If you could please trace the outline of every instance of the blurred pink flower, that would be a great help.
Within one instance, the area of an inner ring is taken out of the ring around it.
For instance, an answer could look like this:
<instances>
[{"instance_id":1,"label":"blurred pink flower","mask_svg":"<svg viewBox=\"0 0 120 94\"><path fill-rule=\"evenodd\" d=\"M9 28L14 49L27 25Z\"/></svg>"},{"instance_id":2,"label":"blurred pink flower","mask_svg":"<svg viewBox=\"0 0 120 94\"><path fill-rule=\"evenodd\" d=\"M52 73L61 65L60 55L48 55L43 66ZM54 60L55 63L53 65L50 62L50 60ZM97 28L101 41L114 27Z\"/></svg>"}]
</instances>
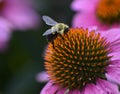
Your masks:
<instances>
[{"instance_id":1,"label":"blurred pink flower","mask_svg":"<svg viewBox=\"0 0 120 94\"><path fill-rule=\"evenodd\" d=\"M74 34L74 29L68 32L72 32L70 37L70 33L67 35L69 39L68 40L63 36L65 42L60 42L57 46L57 42L55 48L57 49L53 50L51 45L49 45L45 55L45 64L47 71L51 77L51 79L42 90L40 94L120 94L120 92L118 86L120 83L120 28L114 28L109 30L101 31L97 31L94 33L99 35L98 36L93 34L92 32L87 29L86 28L87 33L85 33L87 37L85 37L82 33L81 28L79 32L80 32L81 36L76 34L77 30L79 30L78 27ZM95 41L94 42L99 44L96 46L89 46L94 44L92 40L91 37L95 37ZM104 53L106 51L101 48L105 48L108 52ZM84 44L83 42L82 44L80 39L84 40ZM82 50L80 49L83 49L83 57L82 55ZM99 49L96 47L100 45ZM103 72L102 68L106 70ZM79 41L77 41L77 38L79 38ZM78 48L77 45L81 45ZM91 32L92 35L90 35L90 32ZM77 53L77 52L81 52L81 53ZM95 52L97 53L99 54L95 54ZM100 42L100 43L97 42L101 41ZM106 59L109 58L109 60ZM96 77L95 78L95 79L92 78ZM106 62L107 64L104 63Z\"/></svg>"},{"instance_id":2,"label":"blurred pink flower","mask_svg":"<svg viewBox=\"0 0 120 94\"><path fill-rule=\"evenodd\" d=\"M119 24L120 19L119 17L120 13L119 8L120 10L120 1L118 0L73 0L72 5L71 3L71 8L75 11L77 12L73 18L72 25L74 27L89 27L96 26L99 28L97 29L104 30L109 29L113 27L120 27L120 22ZM108 7L108 2L110 2L110 3ZM99 9L98 9L98 5L99 5ZM100 13L98 13L98 11L99 10ZM101 1L102 3L100 6ZM114 15L118 14L117 15L117 16ZM116 12L113 12L114 11Z\"/></svg>"},{"instance_id":3,"label":"blurred pink flower","mask_svg":"<svg viewBox=\"0 0 120 94\"><path fill-rule=\"evenodd\" d=\"M30 29L38 26L39 21L39 17L38 15L33 8L31 2L32 4L31 0L5 0L0 2L3 2L3 6L1 10L1 16L6 18L7 20L11 22L12 25L13 23L14 28L23 30L28 29Z\"/></svg>"},{"instance_id":4,"label":"blurred pink flower","mask_svg":"<svg viewBox=\"0 0 120 94\"><path fill-rule=\"evenodd\" d=\"M38 26L39 24L39 17L38 15L33 8L32 3L30 0L0 0L0 49L3 50L5 49L9 40L11 36L12 31L15 30L25 30L34 28Z\"/></svg>"},{"instance_id":5,"label":"blurred pink flower","mask_svg":"<svg viewBox=\"0 0 120 94\"><path fill-rule=\"evenodd\" d=\"M11 36L11 32L12 34L11 29L12 26L11 25L6 19L0 18L0 52L4 52L7 48L8 43Z\"/></svg>"}]
</instances>

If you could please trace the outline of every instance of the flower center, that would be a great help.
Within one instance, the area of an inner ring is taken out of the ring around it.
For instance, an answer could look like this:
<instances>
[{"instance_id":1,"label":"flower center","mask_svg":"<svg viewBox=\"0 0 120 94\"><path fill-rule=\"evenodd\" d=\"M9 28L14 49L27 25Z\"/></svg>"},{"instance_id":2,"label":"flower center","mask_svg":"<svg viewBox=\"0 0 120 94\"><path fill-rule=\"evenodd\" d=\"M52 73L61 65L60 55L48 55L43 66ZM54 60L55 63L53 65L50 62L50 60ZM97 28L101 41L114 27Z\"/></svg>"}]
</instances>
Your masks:
<instances>
[{"instance_id":1,"label":"flower center","mask_svg":"<svg viewBox=\"0 0 120 94\"><path fill-rule=\"evenodd\" d=\"M105 68L108 64L109 59L110 57L108 56L110 49L108 48L109 44L104 37L100 37L100 34L96 34L94 31L88 32L87 28L86 30L82 28L77 28L75 29L71 29L66 33L68 34L64 34L61 36L63 37L59 36L54 40L54 48L52 43L49 44L45 55L45 66L50 78L53 82L61 85L61 87L66 87L70 89L77 88L81 90L86 84L91 83L95 83L97 79L97 78L106 79L105 76L106 71Z\"/></svg>"},{"instance_id":2,"label":"flower center","mask_svg":"<svg viewBox=\"0 0 120 94\"><path fill-rule=\"evenodd\" d=\"M103 23L112 24L116 22L119 22L120 20L120 0L100 0L100 2L98 4L97 8L96 13L98 17Z\"/></svg>"}]
</instances>

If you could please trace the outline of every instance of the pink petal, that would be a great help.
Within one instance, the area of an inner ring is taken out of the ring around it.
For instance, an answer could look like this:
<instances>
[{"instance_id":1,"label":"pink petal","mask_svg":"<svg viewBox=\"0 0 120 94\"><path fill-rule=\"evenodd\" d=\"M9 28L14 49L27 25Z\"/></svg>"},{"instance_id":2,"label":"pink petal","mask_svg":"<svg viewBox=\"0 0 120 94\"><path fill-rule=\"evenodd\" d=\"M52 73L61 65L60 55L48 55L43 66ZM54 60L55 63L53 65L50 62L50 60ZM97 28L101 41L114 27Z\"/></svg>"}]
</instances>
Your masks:
<instances>
[{"instance_id":1,"label":"pink petal","mask_svg":"<svg viewBox=\"0 0 120 94\"><path fill-rule=\"evenodd\" d=\"M82 94L79 92L81 91L77 89L69 90L71 91L67 90L69 89L63 88L57 92L57 94ZM66 93L66 92L67 92L68 93Z\"/></svg>"},{"instance_id":2,"label":"pink petal","mask_svg":"<svg viewBox=\"0 0 120 94\"><path fill-rule=\"evenodd\" d=\"M119 90L117 85L109 82L105 80L99 79L98 80L96 85L98 86L104 91L103 94L120 94Z\"/></svg>"},{"instance_id":3,"label":"pink petal","mask_svg":"<svg viewBox=\"0 0 120 94\"><path fill-rule=\"evenodd\" d=\"M80 91L81 90L75 89L73 90L68 91L68 93L67 94L81 94ZM67 88L63 88L59 90L56 94L66 94L67 91Z\"/></svg>"},{"instance_id":4,"label":"pink petal","mask_svg":"<svg viewBox=\"0 0 120 94\"><path fill-rule=\"evenodd\" d=\"M39 82L48 82L49 78L48 80L48 76L46 72L44 70L42 73L41 71L38 75L37 73L36 80Z\"/></svg>"},{"instance_id":5,"label":"pink petal","mask_svg":"<svg viewBox=\"0 0 120 94\"><path fill-rule=\"evenodd\" d=\"M113 67L113 65L117 67L120 67L120 60L115 60L110 62L110 67L112 65Z\"/></svg>"},{"instance_id":6,"label":"pink petal","mask_svg":"<svg viewBox=\"0 0 120 94\"><path fill-rule=\"evenodd\" d=\"M81 90L75 89L73 90L72 90L67 94L81 94L80 91Z\"/></svg>"},{"instance_id":7,"label":"pink petal","mask_svg":"<svg viewBox=\"0 0 120 94\"><path fill-rule=\"evenodd\" d=\"M105 37L108 41L112 43L112 45L117 44L115 43L120 43L120 28L114 28L107 30L99 31L97 32L101 33L101 36Z\"/></svg>"},{"instance_id":8,"label":"pink petal","mask_svg":"<svg viewBox=\"0 0 120 94\"><path fill-rule=\"evenodd\" d=\"M6 19L0 18L0 52L2 52L6 50L8 45L9 40L11 37L12 30L11 32L12 28L12 26Z\"/></svg>"},{"instance_id":9,"label":"pink petal","mask_svg":"<svg viewBox=\"0 0 120 94\"><path fill-rule=\"evenodd\" d=\"M111 60L114 61L112 60L116 60L120 59L120 51L116 52L113 52L108 55L108 56L112 56Z\"/></svg>"},{"instance_id":10,"label":"pink petal","mask_svg":"<svg viewBox=\"0 0 120 94\"><path fill-rule=\"evenodd\" d=\"M106 38L109 43L110 41L110 46L112 49L112 53L108 54L113 56L112 60L115 60L120 58L120 54L119 56L120 52L120 28L112 28L114 29L110 29L105 31L97 31L102 34L100 35Z\"/></svg>"},{"instance_id":11,"label":"pink petal","mask_svg":"<svg viewBox=\"0 0 120 94\"><path fill-rule=\"evenodd\" d=\"M116 61L112 61L110 65L107 67L107 71L106 76L108 80L115 83L120 84L120 60L114 60Z\"/></svg>"},{"instance_id":12,"label":"pink petal","mask_svg":"<svg viewBox=\"0 0 120 94\"><path fill-rule=\"evenodd\" d=\"M52 82L48 82L47 84L42 90L40 94L63 94L69 89L66 88L62 88L58 85L52 84ZM75 89L73 90L68 91L68 94L81 94L80 91L80 90Z\"/></svg>"},{"instance_id":13,"label":"pink petal","mask_svg":"<svg viewBox=\"0 0 120 94\"><path fill-rule=\"evenodd\" d=\"M99 20L97 19L95 14L91 12L86 12L82 13L78 13L74 16L72 24L73 27L79 27L90 28L94 26L97 26L99 30L102 29L100 30L105 30L109 28L109 26L101 24Z\"/></svg>"},{"instance_id":14,"label":"pink petal","mask_svg":"<svg viewBox=\"0 0 120 94\"><path fill-rule=\"evenodd\" d=\"M99 91L99 94L103 94L103 90L94 84L87 84L82 94L98 94Z\"/></svg>"},{"instance_id":15,"label":"pink petal","mask_svg":"<svg viewBox=\"0 0 120 94\"><path fill-rule=\"evenodd\" d=\"M3 52L7 50L8 43L10 38L10 34L8 32L4 31L0 31L0 52ZM0 29L1 29L1 28L0 27Z\"/></svg>"},{"instance_id":16,"label":"pink petal","mask_svg":"<svg viewBox=\"0 0 120 94\"><path fill-rule=\"evenodd\" d=\"M63 89L57 90L59 91L55 93L57 94L64 94L65 93L67 89L65 88L61 88ZM68 94L69 94L69 93L68 92Z\"/></svg>"},{"instance_id":17,"label":"pink petal","mask_svg":"<svg viewBox=\"0 0 120 94\"><path fill-rule=\"evenodd\" d=\"M30 2L27 2L24 0L25 1L21 0L23 1L19 0L8 0L7 2L6 0L6 5L3 12L3 16L5 17L14 24L15 28L24 30L26 29L30 29L38 26L38 24L40 20L38 15L29 4L26 4Z\"/></svg>"},{"instance_id":18,"label":"pink petal","mask_svg":"<svg viewBox=\"0 0 120 94\"><path fill-rule=\"evenodd\" d=\"M54 94L58 91L56 90L59 90L59 86L58 85L54 85L50 80L41 91L41 93L39 94ZM62 93L61 92L61 94L62 94Z\"/></svg>"},{"instance_id":19,"label":"pink petal","mask_svg":"<svg viewBox=\"0 0 120 94\"><path fill-rule=\"evenodd\" d=\"M74 0L71 5L71 8L76 11L95 11L96 7L97 4L99 0Z\"/></svg>"}]
</instances>

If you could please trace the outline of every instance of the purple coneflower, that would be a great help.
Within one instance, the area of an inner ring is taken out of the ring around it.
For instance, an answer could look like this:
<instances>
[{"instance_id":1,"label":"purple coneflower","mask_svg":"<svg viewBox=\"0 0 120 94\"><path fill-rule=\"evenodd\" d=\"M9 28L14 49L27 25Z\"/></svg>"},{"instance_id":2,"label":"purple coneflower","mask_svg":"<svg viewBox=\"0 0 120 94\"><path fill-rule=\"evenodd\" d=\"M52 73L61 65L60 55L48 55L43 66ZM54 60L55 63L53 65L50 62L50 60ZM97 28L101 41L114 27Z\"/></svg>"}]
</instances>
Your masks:
<instances>
[{"instance_id":1,"label":"purple coneflower","mask_svg":"<svg viewBox=\"0 0 120 94\"><path fill-rule=\"evenodd\" d=\"M78 12L77 13L74 17L73 20L73 27L77 27L75 26L79 27L81 26L85 27L98 26L98 30L99 29L103 30L108 29L112 27L120 27L120 0L74 0L71 6L72 9Z\"/></svg>"},{"instance_id":2,"label":"purple coneflower","mask_svg":"<svg viewBox=\"0 0 120 94\"><path fill-rule=\"evenodd\" d=\"M49 76L50 81L47 84L43 89L40 94L120 94L118 87L118 84L120 84L120 33L120 29L112 29L108 31L105 32L92 30L90 32L88 29L78 28L71 28L68 32L67 34L63 34L62 36L58 36L54 41L54 47L52 43L49 43L45 54L45 67Z\"/></svg>"},{"instance_id":3,"label":"purple coneflower","mask_svg":"<svg viewBox=\"0 0 120 94\"><path fill-rule=\"evenodd\" d=\"M7 45L8 42L11 36L12 31L15 30L25 30L34 28L38 26L39 24L38 25L39 21L39 17L37 13L35 11L32 6L32 4L31 0L0 0L0 51L2 51L6 49Z\"/></svg>"},{"instance_id":4,"label":"purple coneflower","mask_svg":"<svg viewBox=\"0 0 120 94\"><path fill-rule=\"evenodd\" d=\"M0 0L0 12L1 16L0 16L1 18L5 18L7 20L12 24L14 28L23 30L28 29L30 29L34 27L38 26L39 18L38 14L37 14L33 8L32 3L32 1L30 0Z\"/></svg>"}]
</instances>

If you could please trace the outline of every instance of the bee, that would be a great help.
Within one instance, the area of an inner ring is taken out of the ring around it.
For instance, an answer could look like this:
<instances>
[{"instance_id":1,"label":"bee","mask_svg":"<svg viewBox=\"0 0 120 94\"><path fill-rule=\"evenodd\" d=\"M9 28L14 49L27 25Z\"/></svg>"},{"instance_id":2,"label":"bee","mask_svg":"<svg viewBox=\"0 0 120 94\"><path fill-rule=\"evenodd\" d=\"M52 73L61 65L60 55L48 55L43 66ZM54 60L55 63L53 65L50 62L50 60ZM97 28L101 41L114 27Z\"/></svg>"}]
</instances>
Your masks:
<instances>
[{"instance_id":1,"label":"bee","mask_svg":"<svg viewBox=\"0 0 120 94\"><path fill-rule=\"evenodd\" d=\"M47 36L46 37L48 41L48 42L52 42L53 46L54 44L54 40L58 35L62 36L61 35L68 32L69 28L69 26L63 23L59 23L55 21L51 18L47 16L44 16L42 17L46 24L52 26L50 29L46 30L47 31L43 33L43 36Z\"/></svg>"}]
</instances>

